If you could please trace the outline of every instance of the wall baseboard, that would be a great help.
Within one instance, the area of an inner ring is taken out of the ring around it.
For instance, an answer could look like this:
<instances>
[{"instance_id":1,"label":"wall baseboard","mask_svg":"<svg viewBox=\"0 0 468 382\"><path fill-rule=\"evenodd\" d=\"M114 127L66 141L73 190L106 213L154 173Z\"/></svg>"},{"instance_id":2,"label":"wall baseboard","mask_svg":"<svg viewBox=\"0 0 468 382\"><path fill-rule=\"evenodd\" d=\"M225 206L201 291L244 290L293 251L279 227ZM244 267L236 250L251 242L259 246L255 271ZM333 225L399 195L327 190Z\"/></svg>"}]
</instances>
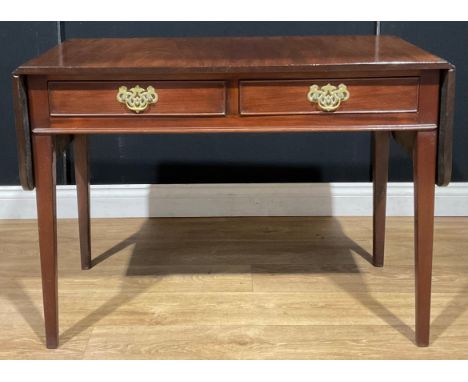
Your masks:
<instances>
[{"instance_id":1,"label":"wall baseboard","mask_svg":"<svg viewBox=\"0 0 468 382\"><path fill-rule=\"evenodd\" d=\"M372 212L372 183L292 183L270 184L207 184L185 185L181 184L163 185L101 185L91 186L91 209L92 217L101 218L126 217L189 217L232 216L370 216ZM0 219L25 219L36 218L35 192L23 191L19 186L1 186L0 191ZM436 189L436 216L468 216L468 183L453 183L446 187ZM413 214L413 188L411 183L390 183L388 187L388 215L405 216ZM74 186L59 186L57 191L58 211L59 218L73 218L77 216L76 191Z\"/></svg>"}]
</instances>

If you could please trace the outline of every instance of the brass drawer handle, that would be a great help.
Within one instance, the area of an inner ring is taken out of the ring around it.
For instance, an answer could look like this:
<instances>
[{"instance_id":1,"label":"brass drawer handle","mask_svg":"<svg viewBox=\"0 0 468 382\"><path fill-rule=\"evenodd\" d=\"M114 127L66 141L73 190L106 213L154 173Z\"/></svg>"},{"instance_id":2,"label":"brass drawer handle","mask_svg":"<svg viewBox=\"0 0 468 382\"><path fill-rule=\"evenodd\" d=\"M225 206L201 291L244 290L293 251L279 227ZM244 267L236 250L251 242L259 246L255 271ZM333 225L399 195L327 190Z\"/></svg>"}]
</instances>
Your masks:
<instances>
[{"instance_id":1,"label":"brass drawer handle","mask_svg":"<svg viewBox=\"0 0 468 382\"><path fill-rule=\"evenodd\" d=\"M128 90L126 86L121 86L119 89L116 97L119 102L125 104L129 110L131 110L136 113L139 113L147 109L150 104L155 104L158 100L158 95L155 90L152 86L148 86L146 90L138 85Z\"/></svg>"},{"instance_id":2,"label":"brass drawer handle","mask_svg":"<svg viewBox=\"0 0 468 382\"><path fill-rule=\"evenodd\" d=\"M348 91L347 86L343 84L339 84L338 87L329 84L321 87L317 85L311 85L307 95L307 99L312 103L317 103L321 110L329 112L337 110L341 104L341 102L348 100L350 96L350 92Z\"/></svg>"}]
</instances>

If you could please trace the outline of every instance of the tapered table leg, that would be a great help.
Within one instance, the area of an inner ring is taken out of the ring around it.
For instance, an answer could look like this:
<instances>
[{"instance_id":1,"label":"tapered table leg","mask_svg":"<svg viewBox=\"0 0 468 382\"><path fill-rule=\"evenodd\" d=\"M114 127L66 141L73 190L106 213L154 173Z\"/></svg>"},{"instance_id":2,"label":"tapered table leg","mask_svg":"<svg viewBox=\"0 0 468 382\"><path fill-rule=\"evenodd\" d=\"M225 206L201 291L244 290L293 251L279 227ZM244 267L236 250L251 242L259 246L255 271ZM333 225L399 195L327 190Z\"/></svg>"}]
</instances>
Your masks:
<instances>
[{"instance_id":1,"label":"tapered table leg","mask_svg":"<svg viewBox=\"0 0 468 382\"><path fill-rule=\"evenodd\" d=\"M436 131L422 131L417 133L413 151L413 165L415 196L414 204L415 208L415 269L416 291L416 342L418 346L429 346L430 323L431 287L433 240L434 217L435 176L436 172L436 144L437 140Z\"/></svg>"},{"instance_id":2,"label":"tapered table leg","mask_svg":"<svg viewBox=\"0 0 468 382\"><path fill-rule=\"evenodd\" d=\"M389 146L389 138L390 132L386 131L374 131L372 135L373 150L372 155L373 181L373 264L378 267L382 267L384 263L385 229L386 215L387 184L388 178Z\"/></svg>"},{"instance_id":3,"label":"tapered table leg","mask_svg":"<svg viewBox=\"0 0 468 382\"><path fill-rule=\"evenodd\" d=\"M56 178L55 155L54 138L51 136L43 136L33 135L34 171L36 186L36 193L38 224L43 296L46 342L47 348L56 348L58 345L58 302L57 279L57 241L56 218Z\"/></svg>"},{"instance_id":4,"label":"tapered table leg","mask_svg":"<svg viewBox=\"0 0 468 382\"><path fill-rule=\"evenodd\" d=\"M74 154L75 174L77 190L78 210L79 231L81 258L81 268L84 270L91 268L91 249L90 226L90 194L89 173L88 154L87 135L76 135L74 138Z\"/></svg>"}]
</instances>

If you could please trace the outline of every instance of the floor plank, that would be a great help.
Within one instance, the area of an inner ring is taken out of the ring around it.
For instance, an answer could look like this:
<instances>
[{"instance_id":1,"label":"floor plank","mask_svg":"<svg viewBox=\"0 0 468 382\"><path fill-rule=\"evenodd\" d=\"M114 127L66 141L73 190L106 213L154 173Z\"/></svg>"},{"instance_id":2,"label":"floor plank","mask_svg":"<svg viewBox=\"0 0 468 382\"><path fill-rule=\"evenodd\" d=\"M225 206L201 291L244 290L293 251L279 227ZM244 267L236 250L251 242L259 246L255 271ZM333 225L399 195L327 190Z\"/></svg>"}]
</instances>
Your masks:
<instances>
[{"instance_id":1,"label":"floor plank","mask_svg":"<svg viewBox=\"0 0 468 382\"><path fill-rule=\"evenodd\" d=\"M95 219L92 223L93 269L80 271L77 221L59 220L59 294L61 347L56 350L47 350L44 345L41 285L35 220L0 221L0 358L55 359L121 359L355 359L370 358L391 359L467 359L468 353L468 218L436 218L434 261L431 347L423 350L414 346L414 326L413 223L411 218L388 218L385 268L375 268L370 264L372 237L370 218L331 218L327 217L271 218Z\"/></svg>"},{"instance_id":2,"label":"floor plank","mask_svg":"<svg viewBox=\"0 0 468 382\"><path fill-rule=\"evenodd\" d=\"M211 326L207 327L191 326L184 326L163 328L159 327L123 327L109 326L96 328L85 352L85 359L117 359L121 358L132 359L417 359L464 358L468 349L466 337L455 331L450 331L428 348L415 349L415 345L404 336L395 335L395 331L392 327L360 326L332 326ZM404 333L412 333L412 329L405 326L400 329ZM454 354L453 347L466 350ZM113 337L118 337L120 341L113 341Z\"/></svg>"}]
</instances>

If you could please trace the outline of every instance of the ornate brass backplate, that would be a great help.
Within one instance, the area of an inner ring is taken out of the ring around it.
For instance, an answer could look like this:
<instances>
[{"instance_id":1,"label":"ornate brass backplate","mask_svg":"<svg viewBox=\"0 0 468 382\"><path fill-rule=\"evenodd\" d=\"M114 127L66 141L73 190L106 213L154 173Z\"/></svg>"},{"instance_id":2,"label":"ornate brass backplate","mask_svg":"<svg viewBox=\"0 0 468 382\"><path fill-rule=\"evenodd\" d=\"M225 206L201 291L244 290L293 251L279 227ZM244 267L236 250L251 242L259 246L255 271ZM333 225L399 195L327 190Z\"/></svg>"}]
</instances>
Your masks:
<instances>
[{"instance_id":1,"label":"ornate brass backplate","mask_svg":"<svg viewBox=\"0 0 468 382\"><path fill-rule=\"evenodd\" d=\"M131 110L136 113L140 113L147 109L150 104L155 104L158 100L158 95L155 90L153 86L148 86L146 89L142 88L138 85L137 85L129 90L128 90L126 86L121 86L119 89L116 97L118 101L125 104L129 110Z\"/></svg>"},{"instance_id":2,"label":"ornate brass backplate","mask_svg":"<svg viewBox=\"0 0 468 382\"><path fill-rule=\"evenodd\" d=\"M320 87L317 85L311 85L307 97L308 100L313 103L317 103L321 110L329 112L337 110L341 104L341 102L348 100L350 96L350 92L348 91L347 86L343 84L339 84L338 87L334 86L330 84Z\"/></svg>"}]
</instances>

